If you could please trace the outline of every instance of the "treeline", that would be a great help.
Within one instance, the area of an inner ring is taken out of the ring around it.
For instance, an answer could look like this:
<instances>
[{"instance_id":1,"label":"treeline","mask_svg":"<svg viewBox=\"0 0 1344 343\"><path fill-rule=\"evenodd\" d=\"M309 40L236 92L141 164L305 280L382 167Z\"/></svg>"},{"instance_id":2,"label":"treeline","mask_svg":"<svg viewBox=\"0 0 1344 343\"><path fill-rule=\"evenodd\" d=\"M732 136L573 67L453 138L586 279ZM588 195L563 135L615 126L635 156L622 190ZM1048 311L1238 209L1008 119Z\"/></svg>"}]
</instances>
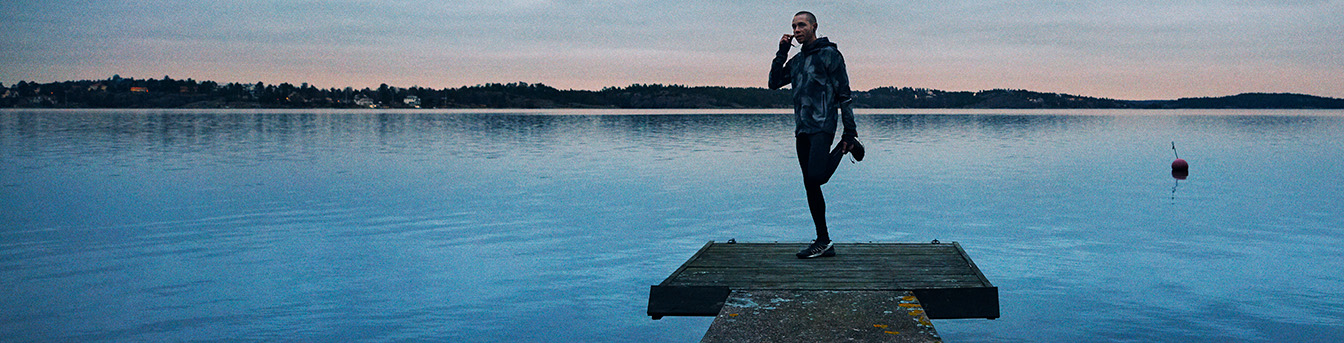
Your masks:
<instances>
[{"instance_id":1,"label":"treeline","mask_svg":"<svg viewBox=\"0 0 1344 343\"><path fill-rule=\"evenodd\" d=\"M1262 109L1344 109L1344 99L1330 98L1309 95L1286 93L1245 93L1238 95L1219 97L1182 98L1177 100L1165 101L1157 101L1150 104L1144 104L1149 108L1168 108L1172 109L1189 108L1209 108Z\"/></svg>"},{"instance_id":2,"label":"treeline","mask_svg":"<svg viewBox=\"0 0 1344 343\"><path fill-rule=\"evenodd\" d=\"M1134 108L1132 104L1123 101L1063 94L1034 92L1023 90L999 89L975 92L961 91L945 91L929 89L883 87L857 93L856 102L878 108L1053 108Z\"/></svg>"},{"instance_id":3,"label":"treeline","mask_svg":"<svg viewBox=\"0 0 1344 343\"><path fill-rule=\"evenodd\" d=\"M789 93L758 88L690 87L675 85L632 85L625 87L609 87L598 91L576 90L561 90L542 84L515 83L501 84L494 83L456 88L435 89L420 87L401 88L382 84L377 89L319 88L303 83L297 86L291 84L239 83L220 84L214 81L176 80L166 76L161 79L132 79L115 75L109 79L55 82L44 84L22 81L12 86L0 85L0 107L75 108L766 108L788 106Z\"/></svg>"},{"instance_id":4,"label":"treeline","mask_svg":"<svg viewBox=\"0 0 1344 343\"><path fill-rule=\"evenodd\" d=\"M636 84L625 87L607 87L598 91L576 90L560 90L541 84L520 83L478 85L442 90L442 107L457 108L773 108L790 106L790 92L757 88L712 87L691 87L679 85Z\"/></svg>"},{"instance_id":5,"label":"treeline","mask_svg":"<svg viewBox=\"0 0 1344 343\"><path fill-rule=\"evenodd\" d=\"M1183 98L1174 100L1147 100L1141 101L1119 100L1063 94L1001 89L973 92L958 92L924 89L883 87L856 93L860 104L875 108L1020 108L1024 109L1043 108L1152 109L1344 109L1344 99L1331 98L1291 93L1249 93L1220 97Z\"/></svg>"},{"instance_id":6,"label":"treeline","mask_svg":"<svg viewBox=\"0 0 1344 343\"><path fill-rule=\"evenodd\" d=\"M0 83L0 107L65 108L787 108L792 107L790 90L737 87L691 87L678 85L636 84L624 87L610 87L599 90L561 90L538 83L495 83L455 88L394 87L383 84L376 88L318 88L307 84L219 83L212 81L176 80L166 76L161 79L133 79L115 75L109 79L40 83L21 81L11 87ZM1213 98L1185 98L1174 100L1130 101L1021 90L998 89L972 92L909 88L882 87L854 93L857 107L876 108L1245 108L1307 108L1344 109L1344 100L1307 95L1252 93Z\"/></svg>"}]
</instances>

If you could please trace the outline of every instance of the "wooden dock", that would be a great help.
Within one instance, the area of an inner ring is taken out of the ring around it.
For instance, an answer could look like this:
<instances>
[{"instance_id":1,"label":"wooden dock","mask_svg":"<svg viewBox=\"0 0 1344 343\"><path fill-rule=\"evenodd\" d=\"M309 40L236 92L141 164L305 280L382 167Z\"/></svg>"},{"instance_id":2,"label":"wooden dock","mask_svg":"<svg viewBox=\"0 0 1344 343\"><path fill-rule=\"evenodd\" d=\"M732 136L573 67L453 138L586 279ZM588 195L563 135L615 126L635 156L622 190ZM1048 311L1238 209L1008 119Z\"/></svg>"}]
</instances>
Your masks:
<instances>
[{"instance_id":1,"label":"wooden dock","mask_svg":"<svg viewBox=\"0 0 1344 343\"><path fill-rule=\"evenodd\" d=\"M998 290L985 277L958 243L836 243L837 256L805 260L795 258L794 253L805 247L807 243L719 243L710 241L664 281L651 287L647 314L656 320L664 316L717 316L733 291L752 290L833 291L880 291L909 292L916 296L930 319L974 318L999 318Z\"/></svg>"},{"instance_id":2,"label":"wooden dock","mask_svg":"<svg viewBox=\"0 0 1344 343\"><path fill-rule=\"evenodd\" d=\"M833 291L744 290L733 291L700 343L757 342L769 342L778 343L823 341L921 343L942 342L916 297L909 292L881 291Z\"/></svg>"}]
</instances>

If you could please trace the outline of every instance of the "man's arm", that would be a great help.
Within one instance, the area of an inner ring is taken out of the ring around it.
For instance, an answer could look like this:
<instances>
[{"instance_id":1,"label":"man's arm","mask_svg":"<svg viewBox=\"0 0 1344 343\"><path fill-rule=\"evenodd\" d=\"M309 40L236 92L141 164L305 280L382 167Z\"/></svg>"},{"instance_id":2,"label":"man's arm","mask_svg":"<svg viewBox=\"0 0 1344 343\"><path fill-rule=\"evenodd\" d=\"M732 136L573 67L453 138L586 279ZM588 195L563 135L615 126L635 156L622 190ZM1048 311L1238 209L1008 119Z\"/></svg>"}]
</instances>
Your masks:
<instances>
[{"instance_id":1,"label":"man's arm","mask_svg":"<svg viewBox=\"0 0 1344 343\"><path fill-rule=\"evenodd\" d=\"M851 91L843 57L838 50L834 50L833 59L827 63L829 75L833 78L834 85L835 103L840 110L841 118L844 128L842 139L846 136L852 138L857 136L856 127L853 112L851 106L854 99Z\"/></svg>"},{"instance_id":2,"label":"man's arm","mask_svg":"<svg viewBox=\"0 0 1344 343\"><path fill-rule=\"evenodd\" d=\"M774 59L773 59L768 82L769 89L773 90L778 89L792 82L791 78L791 74L786 64L788 56L788 52L791 46L791 35L784 35L779 44L779 49Z\"/></svg>"}]
</instances>

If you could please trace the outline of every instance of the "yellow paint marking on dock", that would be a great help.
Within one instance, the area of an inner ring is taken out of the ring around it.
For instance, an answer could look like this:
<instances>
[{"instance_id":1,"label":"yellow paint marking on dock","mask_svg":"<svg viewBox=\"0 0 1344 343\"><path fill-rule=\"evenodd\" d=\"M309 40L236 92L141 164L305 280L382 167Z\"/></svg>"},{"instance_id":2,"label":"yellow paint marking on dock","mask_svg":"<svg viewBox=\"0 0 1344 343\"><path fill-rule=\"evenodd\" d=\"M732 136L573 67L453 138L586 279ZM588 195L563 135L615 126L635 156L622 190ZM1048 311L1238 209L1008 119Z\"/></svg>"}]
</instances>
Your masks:
<instances>
[{"instance_id":1,"label":"yellow paint marking on dock","mask_svg":"<svg viewBox=\"0 0 1344 343\"><path fill-rule=\"evenodd\" d=\"M911 310L909 314L913 316L922 314L925 312L922 310Z\"/></svg>"},{"instance_id":2,"label":"yellow paint marking on dock","mask_svg":"<svg viewBox=\"0 0 1344 343\"><path fill-rule=\"evenodd\" d=\"M897 306L909 308L920 307L920 305L916 303L902 303Z\"/></svg>"},{"instance_id":3,"label":"yellow paint marking on dock","mask_svg":"<svg viewBox=\"0 0 1344 343\"><path fill-rule=\"evenodd\" d=\"M880 324L874 324L873 326L877 328L886 328L890 327L888 325Z\"/></svg>"},{"instance_id":4,"label":"yellow paint marking on dock","mask_svg":"<svg viewBox=\"0 0 1344 343\"><path fill-rule=\"evenodd\" d=\"M915 301L917 297L913 296L905 296L901 298L903 299L901 300L908 301Z\"/></svg>"},{"instance_id":5,"label":"yellow paint marking on dock","mask_svg":"<svg viewBox=\"0 0 1344 343\"><path fill-rule=\"evenodd\" d=\"M900 333L901 332L891 331L883 331L888 334L899 335Z\"/></svg>"},{"instance_id":6,"label":"yellow paint marking on dock","mask_svg":"<svg viewBox=\"0 0 1344 343\"><path fill-rule=\"evenodd\" d=\"M734 313L730 314L727 316L734 317L735 317L739 315L740 314Z\"/></svg>"}]
</instances>

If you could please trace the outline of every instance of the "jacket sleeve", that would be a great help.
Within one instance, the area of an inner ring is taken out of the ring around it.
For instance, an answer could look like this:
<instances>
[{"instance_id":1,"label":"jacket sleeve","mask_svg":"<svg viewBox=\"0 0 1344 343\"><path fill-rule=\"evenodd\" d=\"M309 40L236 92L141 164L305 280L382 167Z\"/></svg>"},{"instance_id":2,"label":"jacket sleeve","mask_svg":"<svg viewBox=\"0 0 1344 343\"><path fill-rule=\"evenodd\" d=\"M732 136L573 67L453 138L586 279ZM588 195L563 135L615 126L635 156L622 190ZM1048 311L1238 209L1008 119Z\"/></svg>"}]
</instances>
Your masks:
<instances>
[{"instance_id":1,"label":"jacket sleeve","mask_svg":"<svg viewBox=\"0 0 1344 343\"><path fill-rule=\"evenodd\" d=\"M829 68L828 73L832 76L834 84L835 103L840 110L841 118L844 128L842 136L848 136L857 137L857 132L852 107L853 98L843 57L838 50L835 50L833 63L828 63Z\"/></svg>"},{"instance_id":2,"label":"jacket sleeve","mask_svg":"<svg viewBox=\"0 0 1344 343\"><path fill-rule=\"evenodd\" d=\"M788 56L788 52L791 45L787 42L781 42L778 50L771 66L768 83L769 89L773 90L778 89L792 82L790 70L786 64Z\"/></svg>"}]
</instances>

